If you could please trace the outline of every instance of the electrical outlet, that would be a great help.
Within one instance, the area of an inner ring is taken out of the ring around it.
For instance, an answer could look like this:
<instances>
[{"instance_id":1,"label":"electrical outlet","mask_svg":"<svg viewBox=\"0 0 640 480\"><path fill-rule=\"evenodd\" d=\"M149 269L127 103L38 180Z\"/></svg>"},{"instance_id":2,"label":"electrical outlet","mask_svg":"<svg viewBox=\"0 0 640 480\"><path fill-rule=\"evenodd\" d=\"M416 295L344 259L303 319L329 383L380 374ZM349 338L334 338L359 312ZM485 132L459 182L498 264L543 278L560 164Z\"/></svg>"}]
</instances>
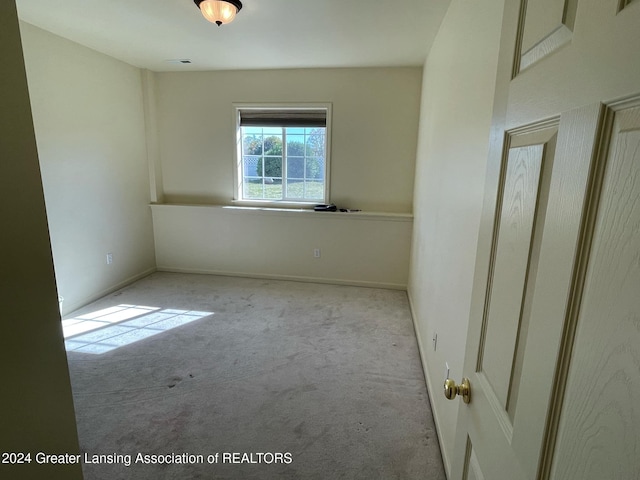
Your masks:
<instances>
[{"instance_id":1,"label":"electrical outlet","mask_svg":"<svg viewBox=\"0 0 640 480\"><path fill-rule=\"evenodd\" d=\"M113 254L111 253L107 253L106 256L106 263L107 265L111 265L113 262Z\"/></svg>"},{"instance_id":2,"label":"electrical outlet","mask_svg":"<svg viewBox=\"0 0 640 480\"><path fill-rule=\"evenodd\" d=\"M321 250L318 248L316 248L313 250L313 254L314 258L320 258L321 256Z\"/></svg>"}]
</instances>

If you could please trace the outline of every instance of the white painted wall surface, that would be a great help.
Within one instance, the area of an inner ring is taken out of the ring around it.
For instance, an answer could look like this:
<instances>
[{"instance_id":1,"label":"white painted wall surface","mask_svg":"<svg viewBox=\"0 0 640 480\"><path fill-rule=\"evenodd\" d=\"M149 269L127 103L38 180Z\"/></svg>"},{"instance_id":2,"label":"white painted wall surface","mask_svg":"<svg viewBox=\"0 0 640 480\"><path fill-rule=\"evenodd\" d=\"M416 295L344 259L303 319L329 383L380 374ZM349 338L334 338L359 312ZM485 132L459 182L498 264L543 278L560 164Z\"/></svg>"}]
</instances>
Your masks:
<instances>
[{"instance_id":1,"label":"white painted wall surface","mask_svg":"<svg viewBox=\"0 0 640 480\"><path fill-rule=\"evenodd\" d=\"M412 225L412 215L370 215L354 213L238 209L212 206L152 205L156 242L157 265L160 270L262 277L404 289L407 283ZM320 249L320 258L314 257L314 249Z\"/></svg>"},{"instance_id":2,"label":"white painted wall surface","mask_svg":"<svg viewBox=\"0 0 640 480\"><path fill-rule=\"evenodd\" d=\"M156 74L157 109L165 202L170 203L228 204L233 198L233 151L234 145L233 103L306 102L332 102L331 201L343 207L382 212L410 213L412 209L413 183L422 72L420 68L374 68L346 69L326 69L165 73Z\"/></svg>"},{"instance_id":3,"label":"white painted wall surface","mask_svg":"<svg viewBox=\"0 0 640 480\"><path fill-rule=\"evenodd\" d=\"M140 70L25 23L21 23L27 73L43 180L58 289L64 300L64 311L70 311L154 269L153 234L151 214L149 207L149 180ZM106 253L113 253L113 263L107 266Z\"/></svg>"},{"instance_id":4,"label":"white painted wall surface","mask_svg":"<svg viewBox=\"0 0 640 480\"><path fill-rule=\"evenodd\" d=\"M162 73L153 75L156 104L162 187L161 195L170 206L154 208L154 224L158 269L195 271L403 288L407 285L412 222L411 216L421 81L421 68L372 68L368 69L339 69ZM364 215L342 215L285 212L276 215L262 211L231 211L213 207L233 204L233 155L235 132L233 103L261 103L332 102L330 201L341 207L363 210ZM402 214L393 220L365 215L374 212ZM316 260L311 255L314 248L322 248L322 257ZM212 208L180 207L174 204L198 204Z\"/></svg>"},{"instance_id":5,"label":"white painted wall surface","mask_svg":"<svg viewBox=\"0 0 640 480\"><path fill-rule=\"evenodd\" d=\"M453 0L425 65L416 170L413 235L409 292L420 347L445 463L448 472L454 445L457 410L462 403L448 401L441 392L445 374L445 361L449 364L451 378L461 381L474 271L478 230L482 208L501 25L503 0L493 0L479 3L462 0ZM436 334L438 339L435 351L432 339Z\"/></svg>"}]
</instances>

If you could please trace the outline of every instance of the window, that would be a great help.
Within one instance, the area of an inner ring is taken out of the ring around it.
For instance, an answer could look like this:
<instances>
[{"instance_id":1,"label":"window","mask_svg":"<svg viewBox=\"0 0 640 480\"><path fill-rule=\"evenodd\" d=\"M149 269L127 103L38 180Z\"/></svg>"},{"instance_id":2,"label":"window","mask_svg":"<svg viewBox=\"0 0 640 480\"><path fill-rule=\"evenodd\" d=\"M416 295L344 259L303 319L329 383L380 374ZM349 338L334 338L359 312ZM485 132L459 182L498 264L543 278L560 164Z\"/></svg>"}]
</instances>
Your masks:
<instances>
[{"instance_id":1,"label":"window","mask_svg":"<svg viewBox=\"0 0 640 480\"><path fill-rule=\"evenodd\" d=\"M249 202L308 203L326 203L328 199L328 158L330 105L288 106L284 107L274 106L253 106L236 106L237 145L237 186L236 199Z\"/></svg>"}]
</instances>

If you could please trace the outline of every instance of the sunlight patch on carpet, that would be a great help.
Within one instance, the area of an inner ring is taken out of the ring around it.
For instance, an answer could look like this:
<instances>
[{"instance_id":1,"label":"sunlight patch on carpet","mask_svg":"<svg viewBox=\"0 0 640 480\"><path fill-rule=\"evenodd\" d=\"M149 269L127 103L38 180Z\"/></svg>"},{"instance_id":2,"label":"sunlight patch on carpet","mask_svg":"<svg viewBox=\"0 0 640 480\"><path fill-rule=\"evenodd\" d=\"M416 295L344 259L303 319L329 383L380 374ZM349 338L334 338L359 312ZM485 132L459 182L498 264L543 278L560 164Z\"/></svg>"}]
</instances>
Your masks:
<instances>
[{"instance_id":1,"label":"sunlight patch on carpet","mask_svg":"<svg viewBox=\"0 0 640 480\"><path fill-rule=\"evenodd\" d=\"M176 309L164 309L157 307L122 304L93 312L62 320L63 330L66 350L86 353L101 354L152 336L195 321L213 314L213 312L195 311Z\"/></svg>"}]
</instances>

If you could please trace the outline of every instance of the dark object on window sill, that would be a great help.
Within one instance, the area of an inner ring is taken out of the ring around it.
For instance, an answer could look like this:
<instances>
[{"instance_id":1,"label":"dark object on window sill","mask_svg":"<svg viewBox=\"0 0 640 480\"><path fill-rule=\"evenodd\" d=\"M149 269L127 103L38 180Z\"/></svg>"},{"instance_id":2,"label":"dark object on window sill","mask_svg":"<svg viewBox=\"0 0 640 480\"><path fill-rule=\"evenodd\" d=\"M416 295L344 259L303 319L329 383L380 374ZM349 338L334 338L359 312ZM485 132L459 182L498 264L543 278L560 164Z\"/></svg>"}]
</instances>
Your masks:
<instances>
[{"instance_id":1,"label":"dark object on window sill","mask_svg":"<svg viewBox=\"0 0 640 480\"><path fill-rule=\"evenodd\" d=\"M337 211L337 209L336 205L332 204L319 204L321 205L316 205L314 208L315 211L319 211L326 212L328 211L333 212Z\"/></svg>"}]
</instances>

